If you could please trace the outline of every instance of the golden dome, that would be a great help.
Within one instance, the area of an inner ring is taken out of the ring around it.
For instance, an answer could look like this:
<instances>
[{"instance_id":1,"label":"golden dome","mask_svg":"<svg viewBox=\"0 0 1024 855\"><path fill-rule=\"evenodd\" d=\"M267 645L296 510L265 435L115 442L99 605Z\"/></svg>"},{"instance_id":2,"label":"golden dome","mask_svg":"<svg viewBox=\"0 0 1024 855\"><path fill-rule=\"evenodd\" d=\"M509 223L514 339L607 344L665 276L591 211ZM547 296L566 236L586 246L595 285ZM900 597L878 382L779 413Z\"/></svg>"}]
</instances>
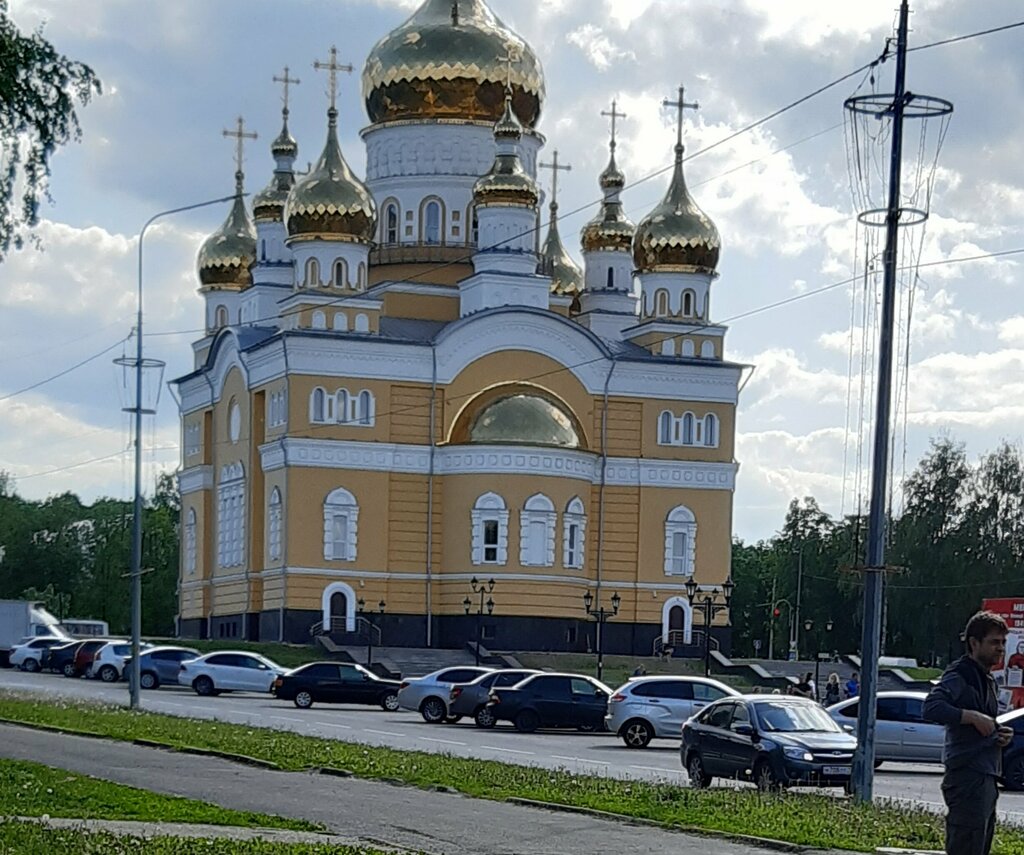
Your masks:
<instances>
[{"instance_id":1,"label":"golden dome","mask_svg":"<svg viewBox=\"0 0 1024 855\"><path fill-rule=\"evenodd\" d=\"M625 185L625 176L618 167L615 160L613 143L612 154L608 165L600 177L600 185L605 195L598 215L586 224L581 233L581 245L584 252L605 251L630 251L636 227L625 215L621 201L618 194Z\"/></svg>"},{"instance_id":2,"label":"golden dome","mask_svg":"<svg viewBox=\"0 0 1024 855\"><path fill-rule=\"evenodd\" d=\"M284 209L290 192L294 184L294 174L290 172L276 172L268 185L254 197L253 208L254 217L257 222L279 222L283 220Z\"/></svg>"},{"instance_id":3,"label":"golden dome","mask_svg":"<svg viewBox=\"0 0 1024 855\"><path fill-rule=\"evenodd\" d=\"M372 122L415 119L450 119L495 122L501 114L509 72L515 111L527 127L536 127L545 93L541 63L527 44L496 17L484 0L427 0L405 23L379 41L371 51L363 70L362 85L367 112ZM511 50L516 57L510 69L499 58Z\"/></svg>"},{"instance_id":4,"label":"golden dome","mask_svg":"<svg viewBox=\"0 0 1024 855\"><path fill-rule=\"evenodd\" d=\"M634 266L641 272L662 272L715 273L720 253L720 236L713 222L698 206L688 192L683 175L683 145L677 145L674 175L664 199L637 227L633 243Z\"/></svg>"},{"instance_id":5,"label":"golden dome","mask_svg":"<svg viewBox=\"0 0 1024 855\"><path fill-rule=\"evenodd\" d=\"M252 284L250 268L256 261L256 233L242 198L242 173L236 173L236 185L237 193L230 211L222 226L204 241L199 251L197 261L198 275L203 289L215 289L241 290Z\"/></svg>"},{"instance_id":6,"label":"golden dome","mask_svg":"<svg viewBox=\"0 0 1024 855\"><path fill-rule=\"evenodd\" d=\"M507 94L505 109L495 125L494 134L500 148L490 171L475 182L473 192L476 206L509 206L536 207L541 196L533 178L524 171L515 146L522 136L522 128L512 108L511 96ZM501 149L503 145L512 150L504 154Z\"/></svg>"},{"instance_id":7,"label":"golden dome","mask_svg":"<svg viewBox=\"0 0 1024 855\"><path fill-rule=\"evenodd\" d=\"M290 191L284 211L285 222L290 240L317 239L370 243L373 237L376 215L375 203L368 189L352 172L342 154L336 132L337 112L333 107L329 111L328 138L322 155L312 170L300 179Z\"/></svg>"},{"instance_id":8,"label":"golden dome","mask_svg":"<svg viewBox=\"0 0 1024 855\"><path fill-rule=\"evenodd\" d=\"M550 207L550 224L548 234L541 251L540 271L543 275L550 276L552 280L551 292L558 295L573 296L583 292L583 272L566 250L561 240L557 225L557 204L552 203Z\"/></svg>"}]
</instances>

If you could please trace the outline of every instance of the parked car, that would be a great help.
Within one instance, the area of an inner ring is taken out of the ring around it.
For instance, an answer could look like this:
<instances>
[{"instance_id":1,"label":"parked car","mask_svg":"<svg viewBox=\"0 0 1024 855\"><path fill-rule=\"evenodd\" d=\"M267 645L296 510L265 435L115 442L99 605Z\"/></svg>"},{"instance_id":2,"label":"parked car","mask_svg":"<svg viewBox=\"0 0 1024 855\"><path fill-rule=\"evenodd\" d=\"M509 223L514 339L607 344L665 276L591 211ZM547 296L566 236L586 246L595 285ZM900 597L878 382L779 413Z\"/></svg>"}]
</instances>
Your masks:
<instances>
[{"instance_id":1,"label":"parked car","mask_svg":"<svg viewBox=\"0 0 1024 855\"><path fill-rule=\"evenodd\" d=\"M99 650L111 642L115 641L122 644L126 643L124 639L106 639L90 639L85 641L76 648L72 666L70 670L65 666L63 672L66 677L80 677L89 673L94 659Z\"/></svg>"},{"instance_id":2,"label":"parked car","mask_svg":"<svg viewBox=\"0 0 1024 855\"><path fill-rule=\"evenodd\" d=\"M1003 749L1002 776L1002 781L1006 789L1016 791L1024 790L1024 708L1009 711L997 717L997 724L1011 727L1014 732L1011 742Z\"/></svg>"},{"instance_id":3,"label":"parked car","mask_svg":"<svg viewBox=\"0 0 1024 855\"><path fill-rule=\"evenodd\" d=\"M156 689L163 683L177 685L180 666L182 662L200 657L200 653L195 649L175 646L156 646L148 649L140 655L140 687L147 690ZM131 659L130 652L124 663L123 672L126 679L131 679Z\"/></svg>"},{"instance_id":4,"label":"parked car","mask_svg":"<svg viewBox=\"0 0 1024 855\"><path fill-rule=\"evenodd\" d=\"M590 677L574 674L543 673L532 676L509 688L492 689L489 703L495 719L511 721L519 732L529 733L541 728L575 728L586 731L603 729L608 700L612 693L610 688Z\"/></svg>"},{"instance_id":5,"label":"parked car","mask_svg":"<svg viewBox=\"0 0 1024 855\"><path fill-rule=\"evenodd\" d=\"M439 723L447 720L454 722L456 718L449 718L447 702L452 685L466 683L495 669L484 667L455 666L438 670L422 677L405 679L400 684L398 696L400 708L420 712L426 723Z\"/></svg>"},{"instance_id":6,"label":"parked car","mask_svg":"<svg viewBox=\"0 0 1024 855\"><path fill-rule=\"evenodd\" d=\"M618 735L628 748L645 748L654 737L679 739L683 723L710 703L726 697L738 697L740 693L723 683L707 678L679 676L652 676L632 679L614 692L610 698L605 722L608 730Z\"/></svg>"},{"instance_id":7,"label":"parked car","mask_svg":"<svg viewBox=\"0 0 1024 855\"><path fill-rule=\"evenodd\" d=\"M856 739L812 699L796 697L747 695L714 702L682 726L681 760L693 787L706 788L715 777L753 780L761 790L771 790L796 785L839 786L849 789Z\"/></svg>"},{"instance_id":8,"label":"parked car","mask_svg":"<svg viewBox=\"0 0 1024 855\"><path fill-rule=\"evenodd\" d=\"M179 666L178 681L180 685L192 687L197 694L203 696L217 695L225 691L236 691L269 692L275 680L289 670L260 655L244 651L217 651L182 662Z\"/></svg>"},{"instance_id":9,"label":"parked car","mask_svg":"<svg viewBox=\"0 0 1024 855\"><path fill-rule=\"evenodd\" d=\"M38 637L63 637L67 640L71 640L70 636L62 630L57 619L45 609L41 602L25 600L0 600L0 666L6 667L10 664L9 655L17 644Z\"/></svg>"},{"instance_id":10,"label":"parked car","mask_svg":"<svg viewBox=\"0 0 1024 855\"><path fill-rule=\"evenodd\" d=\"M875 755L876 768L885 761L916 763L941 763L942 759L945 731L943 726L925 721L923 717L923 704L927 693L907 691L878 693L876 710ZM841 725L851 725L855 728L859 710L859 698L852 698L829 707L827 711Z\"/></svg>"},{"instance_id":11,"label":"parked car","mask_svg":"<svg viewBox=\"0 0 1024 855\"><path fill-rule=\"evenodd\" d=\"M114 641L106 644L98 649L93 657L87 676L100 679L104 682L110 683L119 681L123 675L125 660L131 655L132 649L131 642ZM152 646L148 643L142 642L139 649L147 650Z\"/></svg>"},{"instance_id":12,"label":"parked car","mask_svg":"<svg viewBox=\"0 0 1024 855\"><path fill-rule=\"evenodd\" d=\"M386 711L395 711L399 709L398 695L400 681L382 678L359 665L334 662L318 662L302 666L277 678L273 683L272 690L279 699L293 701L296 707L307 710L315 703L333 703L378 705Z\"/></svg>"},{"instance_id":13,"label":"parked car","mask_svg":"<svg viewBox=\"0 0 1024 855\"><path fill-rule=\"evenodd\" d=\"M74 661L78 650L86 641L76 640L45 650L41 665L44 669L70 677L75 676L75 670Z\"/></svg>"},{"instance_id":14,"label":"parked car","mask_svg":"<svg viewBox=\"0 0 1024 855\"><path fill-rule=\"evenodd\" d=\"M507 669L487 673L467 683L453 685L449 691L448 710L450 716L472 716L477 726L483 728L493 727L496 722L489 704L491 688L511 687L528 677L541 672L529 669Z\"/></svg>"},{"instance_id":15,"label":"parked car","mask_svg":"<svg viewBox=\"0 0 1024 855\"><path fill-rule=\"evenodd\" d=\"M43 657L49 649L67 643L67 638L52 636L44 636L28 640L14 646L9 653L9 663L11 667L15 667L28 672L36 672L41 670Z\"/></svg>"}]
</instances>

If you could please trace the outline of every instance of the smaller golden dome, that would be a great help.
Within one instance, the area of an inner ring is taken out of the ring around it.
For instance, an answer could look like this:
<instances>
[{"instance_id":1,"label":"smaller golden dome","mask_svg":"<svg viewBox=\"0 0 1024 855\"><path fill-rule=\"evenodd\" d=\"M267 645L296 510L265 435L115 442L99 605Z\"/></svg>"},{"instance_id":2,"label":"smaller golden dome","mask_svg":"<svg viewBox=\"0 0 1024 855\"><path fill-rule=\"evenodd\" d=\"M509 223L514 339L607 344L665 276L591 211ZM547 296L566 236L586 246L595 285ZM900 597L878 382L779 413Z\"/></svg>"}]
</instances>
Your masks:
<instances>
[{"instance_id":1,"label":"smaller golden dome","mask_svg":"<svg viewBox=\"0 0 1024 855\"><path fill-rule=\"evenodd\" d=\"M641 272L678 272L714 274L720 256L720 236L713 222L699 207L688 192L683 174L683 145L677 145L674 175L664 199L637 227L633 243L634 266Z\"/></svg>"},{"instance_id":2,"label":"smaller golden dome","mask_svg":"<svg viewBox=\"0 0 1024 855\"><path fill-rule=\"evenodd\" d=\"M287 123L288 110L284 110L284 124L281 132L271 145L271 152L274 157L296 157L298 152L298 145L296 140L292 136L289 131Z\"/></svg>"},{"instance_id":3,"label":"smaller golden dome","mask_svg":"<svg viewBox=\"0 0 1024 855\"><path fill-rule=\"evenodd\" d=\"M615 158L614 142L609 163L600 176L600 184L605 196L597 216L586 224L581 233L581 245L584 252L607 251L631 251L636 227L626 216L618 194L625 185L625 176L618 167Z\"/></svg>"},{"instance_id":4,"label":"smaller golden dome","mask_svg":"<svg viewBox=\"0 0 1024 855\"><path fill-rule=\"evenodd\" d=\"M583 272L566 250L561 240L557 225L557 204L552 203L550 207L550 224L548 234L541 251L541 259L539 270L542 275L550 276L552 280L551 292L558 295L575 296L583 291Z\"/></svg>"},{"instance_id":5,"label":"smaller golden dome","mask_svg":"<svg viewBox=\"0 0 1024 855\"><path fill-rule=\"evenodd\" d=\"M290 191L294 185L294 175L290 172L275 172L269 184L254 197L253 208L254 219L258 222L279 222L283 221L284 210Z\"/></svg>"},{"instance_id":6,"label":"smaller golden dome","mask_svg":"<svg viewBox=\"0 0 1024 855\"><path fill-rule=\"evenodd\" d=\"M376 205L367 187L353 174L342 154L336 132L337 110L333 107L328 111L329 121L328 138L322 155L312 170L300 179L290 191L283 213L290 240L316 239L370 243L373 237L376 217Z\"/></svg>"},{"instance_id":7,"label":"smaller golden dome","mask_svg":"<svg viewBox=\"0 0 1024 855\"><path fill-rule=\"evenodd\" d=\"M197 262L198 275L203 289L241 290L253 284L250 269L256 259L256 235L254 227L242 198L242 175L239 171L236 175L237 193L228 216L222 226L204 241L198 253Z\"/></svg>"},{"instance_id":8,"label":"smaller golden dome","mask_svg":"<svg viewBox=\"0 0 1024 855\"><path fill-rule=\"evenodd\" d=\"M511 95L506 95L505 110L495 125L494 134L500 148L490 171L476 182L473 190L474 200L477 206L508 206L537 207L540 196L536 183L523 169L519 156L515 149L522 135L522 128L512 108ZM501 152L502 145L511 151Z\"/></svg>"}]
</instances>

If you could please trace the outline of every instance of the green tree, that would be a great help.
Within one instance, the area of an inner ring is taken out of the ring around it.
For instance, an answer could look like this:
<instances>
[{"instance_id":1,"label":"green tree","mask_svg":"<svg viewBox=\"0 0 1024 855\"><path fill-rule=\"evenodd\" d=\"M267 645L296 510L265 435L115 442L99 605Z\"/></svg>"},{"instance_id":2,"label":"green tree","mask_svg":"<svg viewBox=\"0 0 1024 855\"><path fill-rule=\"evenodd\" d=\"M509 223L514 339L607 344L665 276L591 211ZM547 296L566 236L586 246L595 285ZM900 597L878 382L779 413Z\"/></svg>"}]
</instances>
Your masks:
<instances>
[{"instance_id":1,"label":"green tree","mask_svg":"<svg viewBox=\"0 0 1024 855\"><path fill-rule=\"evenodd\" d=\"M22 247L26 231L37 225L41 198L49 199L50 160L56 149L72 139L80 139L81 130L74 104L86 105L93 95L101 93L101 86L92 69L59 53L38 30L29 35L22 34L8 15L8 0L0 0L0 262L12 246ZM19 204L14 201L15 187L19 181L24 184Z\"/></svg>"}]
</instances>

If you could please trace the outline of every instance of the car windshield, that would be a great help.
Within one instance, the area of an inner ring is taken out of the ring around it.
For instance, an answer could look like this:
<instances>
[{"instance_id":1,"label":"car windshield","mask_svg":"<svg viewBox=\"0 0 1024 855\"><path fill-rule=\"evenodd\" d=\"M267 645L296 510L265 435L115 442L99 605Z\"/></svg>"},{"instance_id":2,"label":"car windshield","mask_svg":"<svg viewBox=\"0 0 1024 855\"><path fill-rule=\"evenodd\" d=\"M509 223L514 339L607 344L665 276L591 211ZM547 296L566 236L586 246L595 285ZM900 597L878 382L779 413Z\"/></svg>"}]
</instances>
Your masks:
<instances>
[{"instance_id":1,"label":"car windshield","mask_svg":"<svg viewBox=\"0 0 1024 855\"><path fill-rule=\"evenodd\" d=\"M755 706L757 716L763 730L767 732L805 732L810 731L841 732L841 728L818 706L812 703L803 704L776 702L757 702Z\"/></svg>"}]
</instances>

